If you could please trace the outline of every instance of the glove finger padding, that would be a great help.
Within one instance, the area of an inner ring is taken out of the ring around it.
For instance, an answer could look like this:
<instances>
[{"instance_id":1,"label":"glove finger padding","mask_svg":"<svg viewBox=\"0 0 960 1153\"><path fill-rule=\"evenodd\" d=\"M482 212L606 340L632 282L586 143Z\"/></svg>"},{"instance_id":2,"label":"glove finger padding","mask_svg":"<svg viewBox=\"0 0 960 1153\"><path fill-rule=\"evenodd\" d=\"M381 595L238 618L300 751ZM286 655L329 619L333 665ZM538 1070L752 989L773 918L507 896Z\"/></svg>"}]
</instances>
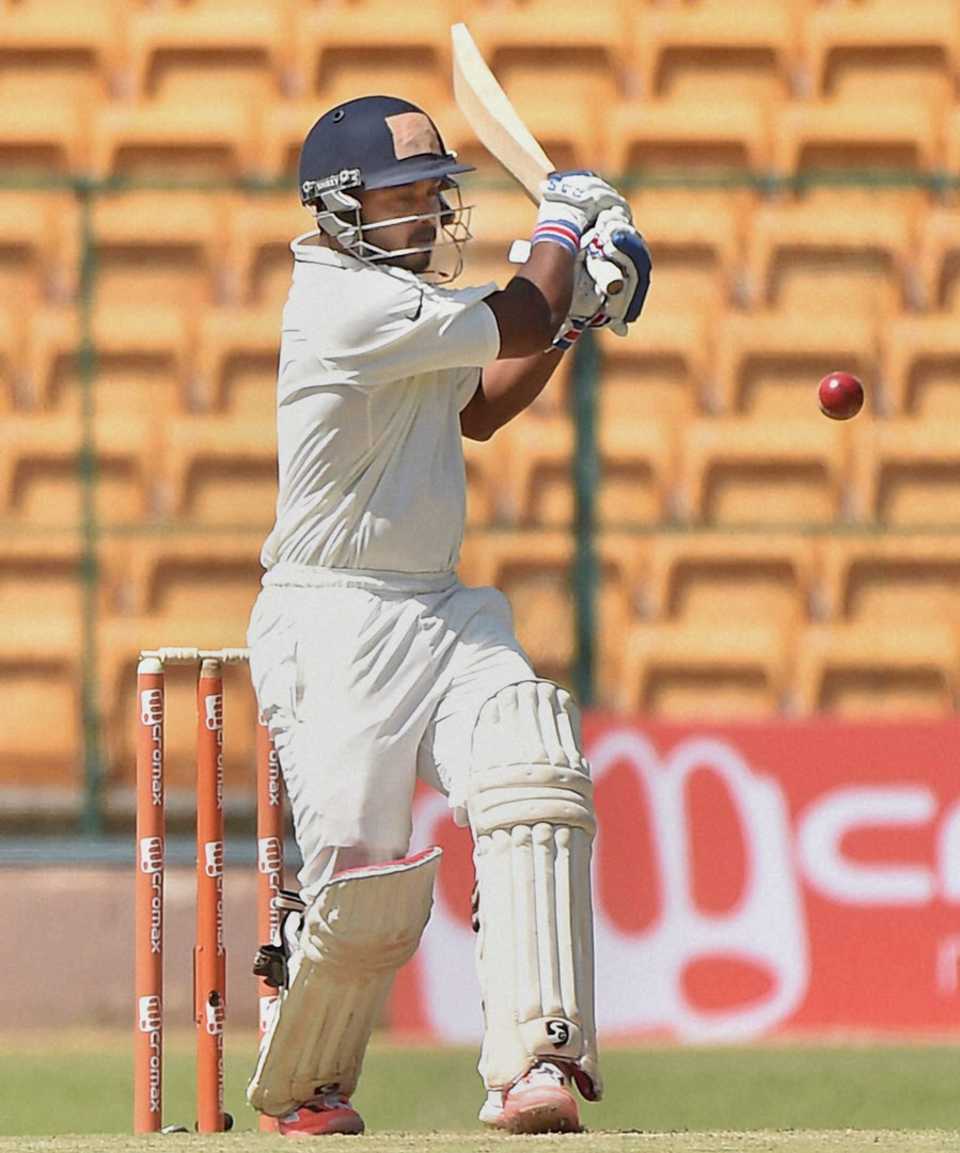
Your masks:
<instances>
[{"instance_id":1,"label":"glove finger padding","mask_svg":"<svg viewBox=\"0 0 960 1153\"><path fill-rule=\"evenodd\" d=\"M639 319L651 283L652 259L642 235L619 212L611 211L600 214L595 227L583 236L581 245L594 258L608 260L622 270L625 282L623 290L617 296L606 296L604 310L612 331L618 336L626 336L628 325ZM586 261L584 266L589 270L590 261Z\"/></svg>"}]
</instances>

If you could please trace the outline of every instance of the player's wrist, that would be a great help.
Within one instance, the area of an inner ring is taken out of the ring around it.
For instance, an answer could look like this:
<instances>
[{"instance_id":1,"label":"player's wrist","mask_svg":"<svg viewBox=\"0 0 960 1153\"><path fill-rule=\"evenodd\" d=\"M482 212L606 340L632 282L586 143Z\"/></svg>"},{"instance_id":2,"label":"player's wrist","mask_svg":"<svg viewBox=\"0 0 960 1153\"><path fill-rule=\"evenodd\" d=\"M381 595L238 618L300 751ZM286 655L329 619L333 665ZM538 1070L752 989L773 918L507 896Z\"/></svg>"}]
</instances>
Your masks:
<instances>
[{"instance_id":1,"label":"player's wrist","mask_svg":"<svg viewBox=\"0 0 960 1153\"><path fill-rule=\"evenodd\" d=\"M549 243L558 244L576 257L579 251L582 234L586 226L586 220L578 210L557 203L543 202L531 239L531 244Z\"/></svg>"}]
</instances>

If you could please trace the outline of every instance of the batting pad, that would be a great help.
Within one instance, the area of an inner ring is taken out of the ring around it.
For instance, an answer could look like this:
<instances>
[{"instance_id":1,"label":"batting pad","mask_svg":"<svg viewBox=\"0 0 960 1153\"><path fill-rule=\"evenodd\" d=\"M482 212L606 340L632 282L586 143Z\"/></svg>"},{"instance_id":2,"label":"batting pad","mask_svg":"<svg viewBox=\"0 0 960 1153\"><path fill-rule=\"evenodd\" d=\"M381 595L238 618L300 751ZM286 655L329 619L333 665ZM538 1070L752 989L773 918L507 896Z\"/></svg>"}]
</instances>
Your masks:
<instances>
[{"instance_id":1,"label":"batting pad","mask_svg":"<svg viewBox=\"0 0 960 1153\"><path fill-rule=\"evenodd\" d=\"M246 1094L252 1107L271 1116L282 1116L321 1093L336 1089L348 1098L354 1091L372 1028L381 1011L396 972L416 950L431 911L434 879L442 851L436 847L402 860L344 871L333 876L306 911L298 949L290 961L291 979L260 1049L258 1064Z\"/></svg>"},{"instance_id":2,"label":"batting pad","mask_svg":"<svg viewBox=\"0 0 960 1153\"><path fill-rule=\"evenodd\" d=\"M479 716L474 736L468 809L474 835L479 904L478 966L484 1002L485 1034L479 1069L488 1089L506 1089L542 1056L568 1066L585 1098L598 1100L601 1090L597 1058L594 1000L593 923L590 878L591 849L595 826L589 768L580 751L577 711L568 693L548 682L534 681L507 687L486 703Z\"/></svg>"}]
</instances>

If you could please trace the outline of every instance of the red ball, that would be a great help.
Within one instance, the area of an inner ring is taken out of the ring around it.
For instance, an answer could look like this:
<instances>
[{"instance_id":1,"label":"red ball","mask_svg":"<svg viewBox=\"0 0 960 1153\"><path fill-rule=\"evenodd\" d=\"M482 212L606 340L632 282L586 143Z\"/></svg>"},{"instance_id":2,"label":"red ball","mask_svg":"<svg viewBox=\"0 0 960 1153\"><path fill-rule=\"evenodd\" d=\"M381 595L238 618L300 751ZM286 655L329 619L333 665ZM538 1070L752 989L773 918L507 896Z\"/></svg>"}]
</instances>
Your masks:
<instances>
[{"instance_id":1,"label":"red ball","mask_svg":"<svg viewBox=\"0 0 960 1153\"><path fill-rule=\"evenodd\" d=\"M818 388L819 406L824 415L836 420L847 420L858 414L864 404L864 392L861 380L849 373L840 371L831 373L821 379Z\"/></svg>"}]
</instances>

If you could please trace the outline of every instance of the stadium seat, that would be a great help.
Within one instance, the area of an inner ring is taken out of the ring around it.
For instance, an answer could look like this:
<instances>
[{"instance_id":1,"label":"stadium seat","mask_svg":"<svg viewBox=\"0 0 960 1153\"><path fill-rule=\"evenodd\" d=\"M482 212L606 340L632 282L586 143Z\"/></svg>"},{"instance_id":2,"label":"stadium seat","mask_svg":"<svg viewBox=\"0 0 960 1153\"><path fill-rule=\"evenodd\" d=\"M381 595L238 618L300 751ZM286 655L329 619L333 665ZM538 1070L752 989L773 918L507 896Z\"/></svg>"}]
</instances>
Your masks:
<instances>
[{"instance_id":1,"label":"stadium seat","mask_svg":"<svg viewBox=\"0 0 960 1153\"><path fill-rule=\"evenodd\" d=\"M707 627L735 620L776 626L785 637L794 631L807 617L815 581L815 553L809 537L787 533L720 533L690 532L657 535L652 541L643 600L649 617L693 624L699 622Z\"/></svg>"},{"instance_id":2,"label":"stadium seat","mask_svg":"<svg viewBox=\"0 0 960 1153\"><path fill-rule=\"evenodd\" d=\"M234 302L257 303L268 309L281 306L289 290L293 263L290 244L295 237L308 231L314 226L312 214L301 206L295 189L278 193L234 197L225 224L227 228L223 255L227 284L227 299Z\"/></svg>"},{"instance_id":3,"label":"stadium seat","mask_svg":"<svg viewBox=\"0 0 960 1153\"><path fill-rule=\"evenodd\" d=\"M892 319L882 328L884 397L889 411L895 414L917 415L932 422L938 419L955 420L960 414L960 388L957 375L960 368L960 336L956 314L940 313L927 315L904 315Z\"/></svg>"},{"instance_id":4,"label":"stadium seat","mask_svg":"<svg viewBox=\"0 0 960 1153\"><path fill-rule=\"evenodd\" d=\"M747 5L738 11L736 20L731 20L729 7L722 3L681 4L651 8L641 5L631 5L632 39L646 94L685 102L742 99L768 104L787 97L797 56L796 23L790 5L767 0L762 4Z\"/></svg>"},{"instance_id":5,"label":"stadium seat","mask_svg":"<svg viewBox=\"0 0 960 1153\"><path fill-rule=\"evenodd\" d=\"M270 425L274 423L276 408L276 387L281 329L280 315L270 310L252 308L206 310L199 322L197 351L195 363L196 387L203 408L226 408L234 418L251 419Z\"/></svg>"},{"instance_id":6,"label":"stadium seat","mask_svg":"<svg viewBox=\"0 0 960 1153\"><path fill-rule=\"evenodd\" d=\"M0 418L15 408L27 406L24 378L24 366L25 354L23 346L23 339L25 327L20 312L0 304Z\"/></svg>"},{"instance_id":7,"label":"stadium seat","mask_svg":"<svg viewBox=\"0 0 960 1153\"><path fill-rule=\"evenodd\" d=\"M596 393L602 429L627 422L634 425L652 417L665 417L677 420L685 418L707 402L704 386L709 377L709 345L706 325L699 315L688 313L677 313L651 306L640 324L632 326L626 338L619 338L602 329L600 340L603 363L602 377Z\"/></svg>"},{"instance_id":8,"label":"stadium seat","mask_svg":"<svg viewBox=\"0 0 960 1153\"><path fill-rule=\"evenodd\" d=\"M859 486L868 516L890 527L955 527L960 524L960 443L951 422L931 422L912 417L861 424L856 430Z\"/></svg>"},{"instance_id":9,"label":"stadium seat","mask_svg":"<svg viewBox=\"0 0 960 1153\"><path fill-rule=\"evenodd\" d=\"M869 3L810 6L803 24L805 59L813 94L870 100L880 93L914 99L919 95L939 104L951 98L960 32L956 6L951 0L916 0L905 6L894 0L873 0Z\"/></svg>"},{"instance_id":10,"label":"stadium seat","mask_svg":"<svg viewBox=\"0 0 960 1153\"><path fill-rule=\"evenodd\" d=\"M703 313L724 308L728 301L738 294L743 262L743 240L752 210L750 193L740 190L705 190L648 189L636 190L630 194L631 207L638 227L646 236L654 262L654 286L645 309L644 323L655 313L697 310Z\"/></svg>"},{"instance_id":11,"label":"stadium seat","mask_svg":"<svg viewBox=\"0 0 960 1153\"><path fill-rule=\"evenodd\" d=\"M465 539L460 568L461 580L472 586L495 586L504 592L511 604L518 639L533 662L539 674L567 683L574 656L573 601L570 580L570 568L574 554L573 537L567 532L492 532L471 532Z\"/></svg>"},{"instance_id":12,"label":"stadium seat","mask_svg":"<svg viewBox=\"0 0 960 1153\"><path fill-rule=\"evenodd\" d=\"M837 316L862 315L884 318L900 308L906 295L907 272L915 249L914 223L910 213L892 205L873 203L867 191L858 205L845 201L830 210L820 201L764 205L755 212L747 246L747 282L752 299L765 305L774 304L797 311L827 313Z\"/></svg>"},{"instance_id":13,"label":"stadium seat","mask_svg":"<svg viewBox=\"0 0 960 1153\"><path fill-rule=\"evenodd\" d=\"M682 485L679 498L680 510L696 523L766 527L829 524L848 513L846 476L850 449L847 429L817 415L807 420L724 418L706 418L693 421L684 429L681 454Z\"/></svg>"},{"instance_id":14,"label":"stadium seat","mask_svg":"<svg viewBox=\"0 0 960 1153\"><path fill-rule=\"evenodd\" d=\"M811 625L804 631L797 646L790 700L791 709L801 714L820 713L839 716L900 719L910 716L952 716L957 698L958 655L955 636L941 626L903 622L894 630L885 622L879 625L854 623Z\"/></svg>"},{"instance_id":15,"label":"stadium seat","mask_svg":"<svg viewBox=\"0 0 960 1153\"><path fill-rule=\"evenodd\" d=\"M21 191L11 189L0 191L0 294L6 300L35 305L45 300L63 302L72 296L76 287L80 264L79 214L75 198L69 194L56 192Z\"/></svg>"},{"instance_id":16,"label":"stadium seat","mask_svg":"<svg viewBox=\"0 0 960 1153\"><path fill-rule=\"evenodd\" d=\"M84 517L82 464L80 454L84 444L84 428L73 414L9 415L0 425L0 514L22 524L62 529L80 524ZM95 514L101 524L142 520L149 510L146 468L151 455L152 430L148 414L137 421L128 416L98 415L95 426L96 470L93 478Z\"/></svg>"},{"instance_id":17,"label":"stadium seat","mask_svg":"<svg viewBox=\"0 0 960 1153\"><path fill-rule=\"evenodd\" d=\"M772 131L774 170L781 175L793 175L806 170L871 167L924 172L936 170L939 162L939 118L932 114L928 104L920 99L892 100L880 95L860 100L829 99L807 103L795 102L782 105L775 113Z\"/></svg>"},{"instance_id":18,"label":"stadium seat","mask_svg":"<svg viewBox=\"0 0 960 1153\"><path fill-rule=\"evenodd\" d=\"M115 87L123 46L123 24L113 0L84 0L82 20L74 10L66 11L55 3L30 3L13 9L0 7L0 43L4 47L0 64L0 94L17 103L56 106L61 110L82 105L105 96ZM7 122L3 121L5 135Z\"/></svg>"},{"instance_id":19,"label":"stadium seat","mask_svg":"<svg viewBox=\"0 0 960 1153\"><path fill-rule=\"evenodd\" d=\"M624 101L610 109L607 133L607 163L611 172L618 173L676 168L707 170L741 167L764 170L770 167L770 133L768 108L752 102L738 101L688 104L666 100L648 101Z\"/></svg>"},{"instance_id":20,"label":"stadium seat","mask_svg":"<svg viewBox=\"0 0 960 1153\"><path fill-rule=\"evenodd\" d=\"M162 455L163 473L173 517L189 522L232 527L269 529L274 519L277 483L276 430L273 420L268 425L258 419L229 419L223 416L196 415L171 419L165 428Z\"/></svg>"},{"instance_id":21,"label":"stadium seat","mask_svg":"<svg viewBox=\"0 0 960 1153\"><path fill-rule=\"evenodd\" d=\"M671 718L767 717L778 710L785 690L788 650L783 634L776 627L752 621L702 623L698 622L635 623L625 640L618 705L620 709Z\"/></svg>"},{"instance_id":22,"label":"stadium seat","mask_svg":"<svg viewBox=\"0 0 960 1153\"><path fill-rule=\"evenodd\" d=\"M128 13L126 22L128 87L135 96L183 102L240 104L248 109L276 97L280 91L289 43L286 13L270 4L247 2L226 6L199 4L184 5L164 9L144 8Z\"/></svg>"},{"instance_id":23,"label":"stadium seat","mask_svg":"<svg viewBox=\"0 0 960 1153\"><path fill-rule=\"evenodd\" d=\"M916 295L920 306L933 309L944 307L956 311L960 302L960 211L956 207L934 207L925 212L919 222L919 243L914 270Z\"/></svg>"},{"instance_id":24,"label":"stadium seat","mask_svg":"<svg viewBox=\"0 0 960 1153\"><path fill-rule=\"evenodd\" d=\"M568 416L540 416L527 412L497 431L491 443L495 445L503 464L502 483L504 494L501 508L510 522L521 525L556 528L572 526L574 517L574 500L572 470L572 456L574 449L574 430Z\"/></svg>"},{"instance_id":25,"label":"stadium seat","mask_svg":"<svg viewBox=\"0 0 960 1153\"><path fill-rule=\"evenodd\" d=\"M90 151L90 174L100 179L112 175L161 177L188 180L219 178L236 178L256 171L255 154L256 138L246 111L239 106L218 101L208 101L198 104L192 101L153 101L137 105L115 104L100 106L95 110Z\"/></svg>"},{"instance_id":26,"label":"stadium seat","mask_svg":"<svg viewBox=\"0 0 960 1153\"><path fill-rule=\"evenodd\" d=\"M27 101L13 90L0 88L0 164L9 171L16 169L24 175L32 173L66 175L84 172L89 150L89 129L87 113L79 106L58 100L47 102Z\"/></svg>"},{"instance_id":27,"label":"stadium seat","mask_svg":"<svg viewBox=\"0 0 960 1153\"><path fill-rule=\"evenodd\" d=\"M97 252L96 291L98 302L143 303L199 308L225 295L221 263L225 240L225 201L221 195L208 192L168 191L136 191L95 197L92 206L92 230Z\"/></svg>"},{"instance_id":28,"label":"stadium seat","mask_svg":"<svg viewBox=\"0 0 960 1153\"><path fill-rule=\"evenodd\" d=\"M943 168L950 173L955 173L960 167L960 108L953 106L946 113L944 124L944 143ZM954 199L957 194L953 192Z\"/></svg>"},{"instance_id":29,"label":"stadium seat","mask_svg":"<svg viewBox=\"0 0 960 1153\"><path fill-rule=\"evenodd\" d=\"M190 325L181 308L162 305L110 303L93 308L90 337L97 357L93 388L101 411L119 416L153 414L155 420L174 407L190 407L187 366L192 343ZM83 333L77 310L49 309L36 310L30 320L24 385L36 403L76 415L81 408L78 356Z\"/></svg>"},{"instance_id":30,"label":"stadium seat","mask_svg":"<svg viewBox=\"0 0 960 1153\"><path fill-rule=\"evenodd\" d=\"M379 94L400 96L426 107L428 112L447 96L450 86L449 21L446 0L428 0L412 5L399 6L390 0L367 0L363 3L345 3L298 7L293 44L297 71L305 95L318 96L322 105L317 114L334 104L363 95Z\"/></svg>"},{"instance_id":31,"label":"stadium seat","mask_svg":"<svg viewBox=\"0 0 960 1153\"><path fill-rule=\"evenodd\" d=\"M873 378L877 357L877 327L872 319L851 315L823 314L799 309L750 313L727 313L718 325L713 367L712 396L714 407L722 413L743 412L767 419L817 416L816 386L821 376L841 366L869 381Z\"/></svg>"},{"instance_id":32,"label":"stadium seat","mask_svg":"<svg viewBox=\"0 0 960 1153\"><path fill-rule=\"evenodd\" d=\"M911 532L859 535L826 536L817 542L819 580L818 599L821 610L826 617L886 627L895 632L913 624L937 624L953 630L960 622L960 533L934 532L930 535Z\"/></svg>"},{"instance_id":33,"label":"stadium seat","mask_svg":"<svg viewBox=\"0 0 960 1153\"><path fill-rule=\"evenodd\" d=\"M67 808L77 803L80 793L77 752L80 742L80 701L82 634L81 547L78 532L24 532L4 535L0 572L0 686L4 699L4 723L0 728L0 781L6 806L17 804L47 810L58 796Z\"/></svg>"},{"instance_id":34,"label":"stadium seat","mask_svg":"<svg viewBox=\"0 0 960 1153\"><path fill-rule=\"evenodd\" d=\"M601 425L598 439L600 483L596 496L596 512L600 524L606 531L655 525L669 519L673 515L676 484L676 429L671 422L662 418L645 417L635 420Z\"/></svg>"}]
</instances>

